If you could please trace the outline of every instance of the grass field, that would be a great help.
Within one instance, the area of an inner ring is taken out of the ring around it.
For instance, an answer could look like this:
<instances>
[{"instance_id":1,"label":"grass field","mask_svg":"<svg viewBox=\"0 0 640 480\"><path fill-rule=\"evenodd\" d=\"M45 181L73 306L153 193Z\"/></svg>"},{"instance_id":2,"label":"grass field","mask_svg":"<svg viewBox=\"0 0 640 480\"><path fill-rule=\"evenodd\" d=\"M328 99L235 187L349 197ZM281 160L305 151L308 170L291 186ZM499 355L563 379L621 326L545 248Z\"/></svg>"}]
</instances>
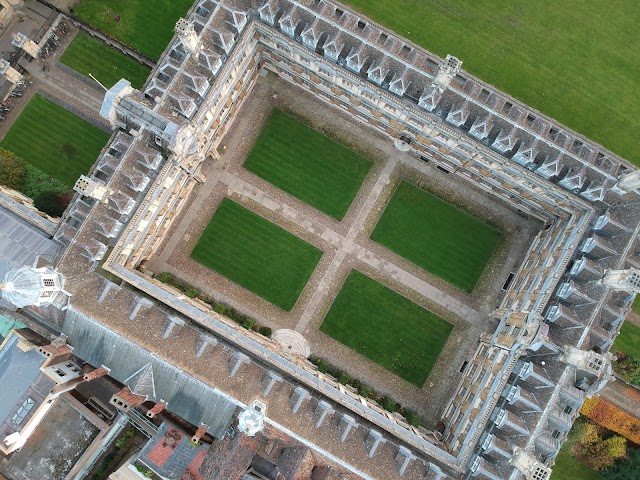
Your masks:
<instances>
[{"instance_id":1,"label":"grass field","mask_svg":"<svg viewBox=\"0 0 640 480\"><path fill-rule=\"evenodd\" d=\"M629 355L640 358L640 327L633 324L628 321L624 321L620 330L620 334L615 339L611 352L621 351Z\"/></svg>"},{"instance_id":2,"label":"grass field","mask_svg":"<svg viewBox=\"0 0 640 480\"><path fill-rule=\"evenodd\" d=\"M414 185L404 181L398 187L380 219L371 237L375 241L404 257L419 266L459 288L469 292L473 289L501 238L501 233L483 222Z\"/></svg>"},{"instance_id":3,"label":"grass field","mask_svg":"<svg viewBox=\"0 0 640 480\"><path fill-rule=\"evenodd\" d=\"M79 32L64 52L59 61L80 73L88 77L89 73L93 74L102 84L109 88L122 78L129 80L134 88L140 89L151 71L147 66L143 65L85 33Z\"/></svg>"},{"instance_id":4,"label":"grass field","mask_svg":"<svg viewBox=\"0 0 640 480\"><path fill-rule=\"evenodd\" d=\"M102 0L83 0L74 6L74 14L94 27L122 41L139 52L157 61L172 37L175 24L180 17L184 17L194 2L190 0L110 0L106 2Z\"/></svg>"},{"instance_id":5,"label":"grass field","mask_svg":"<svg viewBox=\"0 0 640 480\"><path fill-rule=\"evenodd\" d=\"M635 313L640 314L640 295L637 295L632 305L632 309Z\"/></svg>"},{"instance_id":6,"label":"grass field","mask_svg":"<svg viewBox=\"0 0 640 480\"><path fill-rule=\"evenodd\" d=\"M292 309L322 255L321 251L256 214L229 199L224 199L196 245L191 255L195 260L286 311Z\"/></svg>"},{"instance_id":7,"label":"grass field","mask_svg":"<svg viewBox=\"0 0 640 480\"><path fill-rule=\"evenodd\" d=\"M358 155L346 147L336 142L289 115L276 109L271 114L264 129L252 149L243 167L263 178L286 192L338 220L343 218L372 166L372 162Z\"/></svg>"},{"instance_id":8,"label":"grass field","mask_svg":"<svg viewBox=\"0 0 640 480\"><path fill-rule=\"evenodd\" d=\"M598 0L572 2L513 0L508 2L492 0L384 0L373 2L369 0L344 0L347 4L419 45L443 57L450 53L464 61L464 69L603 145L640 166L640 151L637 147L637 132L640 128L640 102L636 101L638 69L640 62L640 35L635 34L640 23L640 11L635 0L611 0L604 3Z\"/></svg>"},{"instance_id":9,"label":"grass field","mask_svg":"<svg viewBox=\"0 0 640 480\"><path fill-rule=\"evenodd\" d=\"M322 324L320 330L333 338L395 374L417 386L422 387L438 357L452 329L449 323L361 273L354 270L349 275Z\"/></svg>"},{"instance_id":10,"label":"grass field","mask_svg":"<svg viewBox=\"0 0 640 480\"><path fill-rule=\"evenodd\" d=\"M74 185L80 175L86 174L109 139L109 135L79 117L39 95L35 95L29 102L2 141L0 147L11 151L38 169L70 187Z\"/></svg>"}]
</instances>

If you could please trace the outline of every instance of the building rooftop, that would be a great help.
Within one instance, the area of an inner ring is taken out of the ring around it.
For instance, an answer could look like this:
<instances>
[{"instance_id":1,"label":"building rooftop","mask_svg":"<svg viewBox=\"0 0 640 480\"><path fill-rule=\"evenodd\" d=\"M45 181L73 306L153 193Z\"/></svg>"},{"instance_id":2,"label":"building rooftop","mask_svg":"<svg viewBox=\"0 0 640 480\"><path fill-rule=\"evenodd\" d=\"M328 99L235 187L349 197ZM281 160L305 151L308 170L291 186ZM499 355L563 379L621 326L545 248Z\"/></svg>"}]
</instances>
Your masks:
<instances>
[{"instance_id":1,"label":"building rooftop","mask_svg":"<svg viewBox=\"0 0 640 480\"><path fill-rule=\"evenodd\" d=\"M192 473L197 473L209 447L207 444L192 445L188 434L174 425L165 422L160 427L156 436L149 440L140 453L138 457L141 462L150 467L158 474L170 480L180 480L187 470Z\"/></svg>"},{"instance_id":2,"label":"building rooftop","mask_svg":"<svg viewBox=\"0 0 640 480\"><path fill-rule=\"evenodd\" d=\"M39 351L35 345L14 331L4 341L0 350L0 384L2 388L0 392L0 439L4 440L8 436L15 432L19 432L31 418L50 391L56 383L43 373L40 369L47 359L45 355ZM27 333L26 329L18 332Z\"/></svg>"},{"instance_id":3,"label":"building rooftop","mask_svg":"<svg viewBox=\"0 0 640 480\"><path fill-rule=\"evenodd\" d=\"M75 309L70 309L61 328L68 337L68 343L74 346L74 354L94 366L104 365L111 369L109 376L133 389L140 389L140 394L148 396L148 400L157 401L163 400L168 403L172 412L194 425L206 424L211 435L218 438L223 436L236 409L238 404L217 390L208 386L185 373L181 369L138 345L127 338L105 327Z\"/></svg>"}]
</instances>

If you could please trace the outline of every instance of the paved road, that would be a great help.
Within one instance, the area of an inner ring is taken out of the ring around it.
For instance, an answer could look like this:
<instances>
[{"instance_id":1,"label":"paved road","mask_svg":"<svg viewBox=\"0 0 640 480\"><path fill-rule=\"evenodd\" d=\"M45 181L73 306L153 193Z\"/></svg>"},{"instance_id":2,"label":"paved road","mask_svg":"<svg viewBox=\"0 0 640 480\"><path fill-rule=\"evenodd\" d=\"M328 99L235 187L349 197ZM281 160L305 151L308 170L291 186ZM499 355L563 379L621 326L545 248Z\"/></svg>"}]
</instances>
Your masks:
<instances>
[{"instance_id":1,"label":"paved road","mask_svg":"<svg viewBox=\"0 0 640 480\"><path fill-rule=\"evenodd\" d=\"M600 398L605 400L624 410L639 419L640 419L640 392L634 388L627 385L620 381L609 381L600 394Z\"/></svg>"}]
</instances>

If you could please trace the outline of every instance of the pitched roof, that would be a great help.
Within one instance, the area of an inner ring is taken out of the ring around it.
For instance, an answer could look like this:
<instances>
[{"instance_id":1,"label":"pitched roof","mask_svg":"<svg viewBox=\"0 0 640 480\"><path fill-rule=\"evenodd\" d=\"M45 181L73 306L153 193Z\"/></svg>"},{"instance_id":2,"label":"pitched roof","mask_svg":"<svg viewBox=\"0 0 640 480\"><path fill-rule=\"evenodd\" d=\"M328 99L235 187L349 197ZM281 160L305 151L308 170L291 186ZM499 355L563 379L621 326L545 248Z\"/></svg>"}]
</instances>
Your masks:
<instances>
[{"instance_id":1,"label":"pitched roof","mask_svg":"<svg viewBox=\"0 0 640 480\"><path fill-rule=\"evenodd\" d=\"M153 368L150 362L126 379L124 383L130 388L131 392L138 395L145 396L149 399L156 399L156 392L153 374Z\"/></svg>"},{"instance_id":2,"label":"pitched roof","mask_svg":"<svg viewBox=\"0 0 640 480\"><path fill-rule=\"evenodd\" d=\"M74 347L74 354L94 366L103 365L111 369L110 376L116 380L137 389L145 394L153 390L155 400L164 399L168 405L168 410L196 426L205 423L208 427L208 433L217 438L222 438L238 405L215 389L192 377L128 339L102 325L78 311L72 308L67 310L61 329L68 336L67 342Z\"/></svg>"}]
</instances>

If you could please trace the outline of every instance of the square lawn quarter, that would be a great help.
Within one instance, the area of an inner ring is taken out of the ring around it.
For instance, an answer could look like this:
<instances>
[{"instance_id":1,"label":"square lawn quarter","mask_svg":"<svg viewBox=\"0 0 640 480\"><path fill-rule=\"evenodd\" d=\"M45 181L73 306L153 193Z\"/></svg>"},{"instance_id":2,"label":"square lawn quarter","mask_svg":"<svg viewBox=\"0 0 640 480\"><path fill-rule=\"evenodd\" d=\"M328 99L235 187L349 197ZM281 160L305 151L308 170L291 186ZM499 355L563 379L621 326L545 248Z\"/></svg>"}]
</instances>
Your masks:
<instances>
[{"instance_id":1,"label":"square lawn quarter","mask_svg":"<svg viewBox=\"0 0 640 480\"><path fill-rule=\"evenodd\" d=\"M271 114L264 128L245 161L244 168L248 170L302 201L338 220L343 218L372 166L372 162L287 114L276 109Z\"/></svg>"},{"instance_id":2,"label":"square lawn quarter","mask_svg":"<svg viewBox=\"0 0 640 480\"><path fill-rule=\"evenodd\" d=\"M281 228L225 197L193 250L191 257L205 266L217 272L268 301L287 311L292 309L314 270L322 255L321 251Z\"/></svg>"},{"instance_id":3,"label":"square lawn quarter","mask_svg":"<svg viewBox=\"0 0 640 480\"><path fill-rule=\"evenodd\" d=\"M361 273L354 270L349 275L322 324L320 330L333 338L395 374L417 386L422 387L446 342L453 327L448 322Z\"/></svg>"},{"instance_id":4,"label":"square lawn quarter","mask_svg":"<svg viewBox=\"0 0 640 480\"><path fill-rule=\"evenodd\" d=\"M41 171L70 187L74 185L80 175L87 174L98 155L109 139L109 134L45 98L39 95L34 95L25 107L0 144L0 147L11 151Z\"/></svg>"},{"instance_id":5,"label":"square lawn quarter","mask_svg":"<svg viewBox=\"0 0 640 480\"><path fill-rule=\"evenodd\" d=\"M457 287L468 292L472 291L502 236L501 232L486 224L475 217L449 204L443 200L408 182L403 182L398 187L380 219L372 235L371 239Z\"/></svg>"}]
</instances>

